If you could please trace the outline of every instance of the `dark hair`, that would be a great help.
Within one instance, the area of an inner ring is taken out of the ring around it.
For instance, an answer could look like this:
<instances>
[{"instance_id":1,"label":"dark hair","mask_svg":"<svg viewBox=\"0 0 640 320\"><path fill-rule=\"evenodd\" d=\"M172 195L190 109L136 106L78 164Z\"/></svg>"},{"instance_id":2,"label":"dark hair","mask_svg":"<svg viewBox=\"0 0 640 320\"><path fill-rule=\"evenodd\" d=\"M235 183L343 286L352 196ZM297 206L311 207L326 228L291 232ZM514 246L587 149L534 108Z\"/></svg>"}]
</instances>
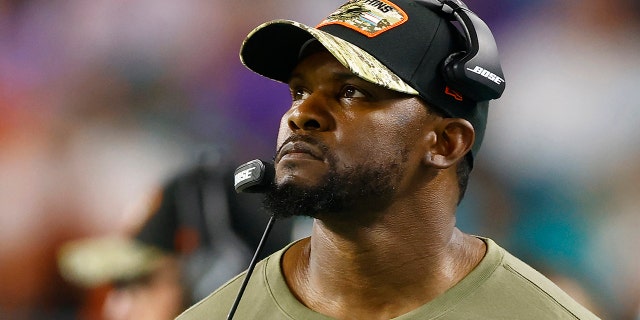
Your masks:
<instances>
[{"instance_id":1,"label":"dark hair","mask_svg":"<svg viewBox=\"0 0 640 320\"><path fill-rule=\"evenodd\" d=\"M473 161L471 154L467 154L457 165L456 170L459 190L458 205L464 197L467 187L470 173L472 168L471 161Z\"/></svg>"}]
</instances>

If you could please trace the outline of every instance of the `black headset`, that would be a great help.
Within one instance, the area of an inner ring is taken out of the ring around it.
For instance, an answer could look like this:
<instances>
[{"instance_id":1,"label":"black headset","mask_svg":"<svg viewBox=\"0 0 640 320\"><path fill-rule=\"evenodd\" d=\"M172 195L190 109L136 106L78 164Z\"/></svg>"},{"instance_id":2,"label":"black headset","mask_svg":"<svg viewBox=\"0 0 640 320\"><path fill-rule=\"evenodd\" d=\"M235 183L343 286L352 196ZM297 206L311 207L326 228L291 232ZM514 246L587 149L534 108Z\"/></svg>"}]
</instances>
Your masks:
<instances>
[{"instance_id":1,"label":"black headset","mask_svg":"<svg viewBox=\"0 0 640 320\"><path fill-rule=\"evenodd\" d=\"M486 23L474 13L460 0L415 0L420 4L442 14L451 21L458 21L462 29L466 44L465 51L453 53L446 58L443 64L443 74L448 85L476 101L482 101L500 98L505 88L504 76L499 59L497 47L492 33Z\"/></svg>"}]
</instances>

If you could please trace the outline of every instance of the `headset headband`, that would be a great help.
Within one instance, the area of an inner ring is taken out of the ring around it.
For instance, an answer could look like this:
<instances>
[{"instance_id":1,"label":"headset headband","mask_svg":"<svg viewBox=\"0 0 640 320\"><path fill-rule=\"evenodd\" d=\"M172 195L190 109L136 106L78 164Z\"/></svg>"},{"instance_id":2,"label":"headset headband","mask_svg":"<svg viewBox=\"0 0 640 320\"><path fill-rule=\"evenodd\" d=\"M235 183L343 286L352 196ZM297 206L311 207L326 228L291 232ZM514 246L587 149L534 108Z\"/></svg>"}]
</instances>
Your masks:
<instances>
[{"instance_id":1,"label":"headset headband","mask_svg":"<svg viewBox=\"0 0 640 320\"><path fill-rule=\"evenodd\" d=\"M499 61L498 50L493 35L485 22L474 13L460 0L417 0L416 2L442 13L451 21L459 22L463 30L466 46L466 51L451 54L444 62L443 71L447 83L465 95L477 101L496 99L501 96L505 88L504 75Z\"/></svg>"}]
</instances>

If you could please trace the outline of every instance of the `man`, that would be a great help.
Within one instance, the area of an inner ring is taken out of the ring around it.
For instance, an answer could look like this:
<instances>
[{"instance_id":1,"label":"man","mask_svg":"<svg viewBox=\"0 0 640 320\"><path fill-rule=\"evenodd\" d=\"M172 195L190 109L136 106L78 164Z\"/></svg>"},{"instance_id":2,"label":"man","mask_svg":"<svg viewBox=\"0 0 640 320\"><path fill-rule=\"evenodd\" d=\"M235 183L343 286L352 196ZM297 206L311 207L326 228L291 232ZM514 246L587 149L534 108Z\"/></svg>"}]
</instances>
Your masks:
<instances>
[{"instance_id":1,"label":"man","mask_svg":"<svg viewBox=\"0 0 640 320\"><path fill-rule=\"evenodd\" d=\"M423 4L408 0L353 0L342 6L316 28L285 20L266 23L249 34L240 52L243 63L253 71L289 85L293 102L281 121L275 159L275 187L267 193L265 205L277 218L302 215L314 217L312 235L293 243L258 264L235 311L229 315L241 319L597 319L546 278L505 251L490 239L468 235L455 228L455 210L465 191L467 177L482 140L489 100L499 97L505 86L490 34L480 19L456 2L429 1ZM178 319L225 319L247 274L241 274L181 315ZM458 31L449 20L452 16L462 23L469 39L463 42ZM463 55L475 64L450 66Z\"/></svg>"},{"instance_id":2,"label":"man","mask_svg":"<svg viewBox=\"0 0 640 320\"><path fill-rule=\"evenodd\" d=\"M95 237L71 241L62 247L59 254L60 273L71 282L95 294L100 302L83 308L81 313L92 319L118 320L133 319L173 319L191 305L204 297L248 265L252 254L251 248L258 243L250 236L244 236L247 231L256 232L254 225L262 229L268 217L260 211L261 196L244 194L238 196L232 188L233 168L218 161L206 160L172 177L144 207L142 226L132 226L133 234ZM270 254L290 242L290 224L285 223L278 226L265 251Z\"/></svg>"}]
</instances>

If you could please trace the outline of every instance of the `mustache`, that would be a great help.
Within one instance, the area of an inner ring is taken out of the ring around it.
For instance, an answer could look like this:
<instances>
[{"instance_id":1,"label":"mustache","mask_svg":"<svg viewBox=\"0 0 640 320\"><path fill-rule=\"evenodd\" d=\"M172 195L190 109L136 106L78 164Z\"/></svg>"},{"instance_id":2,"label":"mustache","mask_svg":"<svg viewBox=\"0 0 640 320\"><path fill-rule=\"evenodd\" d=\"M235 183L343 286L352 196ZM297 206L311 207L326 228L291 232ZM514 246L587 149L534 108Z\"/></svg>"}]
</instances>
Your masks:
<instances>
[{"instance_id":1,"label":"mustache","mask_svg":"<svg viewBox=\"0 0 640 320\"><path fill-rule=\"evenodd\" d=\"M275 155L274 160L279 159L281 153L283 148L289 143L294 142L303 142L308 144L320 150L322 154L322 156L326 156L329 152L329 148L321 141L317 138L307 135L296 134L292 134L292 135L285 139L281 145L278 148Z\"/></svg>"}]
</instances>

